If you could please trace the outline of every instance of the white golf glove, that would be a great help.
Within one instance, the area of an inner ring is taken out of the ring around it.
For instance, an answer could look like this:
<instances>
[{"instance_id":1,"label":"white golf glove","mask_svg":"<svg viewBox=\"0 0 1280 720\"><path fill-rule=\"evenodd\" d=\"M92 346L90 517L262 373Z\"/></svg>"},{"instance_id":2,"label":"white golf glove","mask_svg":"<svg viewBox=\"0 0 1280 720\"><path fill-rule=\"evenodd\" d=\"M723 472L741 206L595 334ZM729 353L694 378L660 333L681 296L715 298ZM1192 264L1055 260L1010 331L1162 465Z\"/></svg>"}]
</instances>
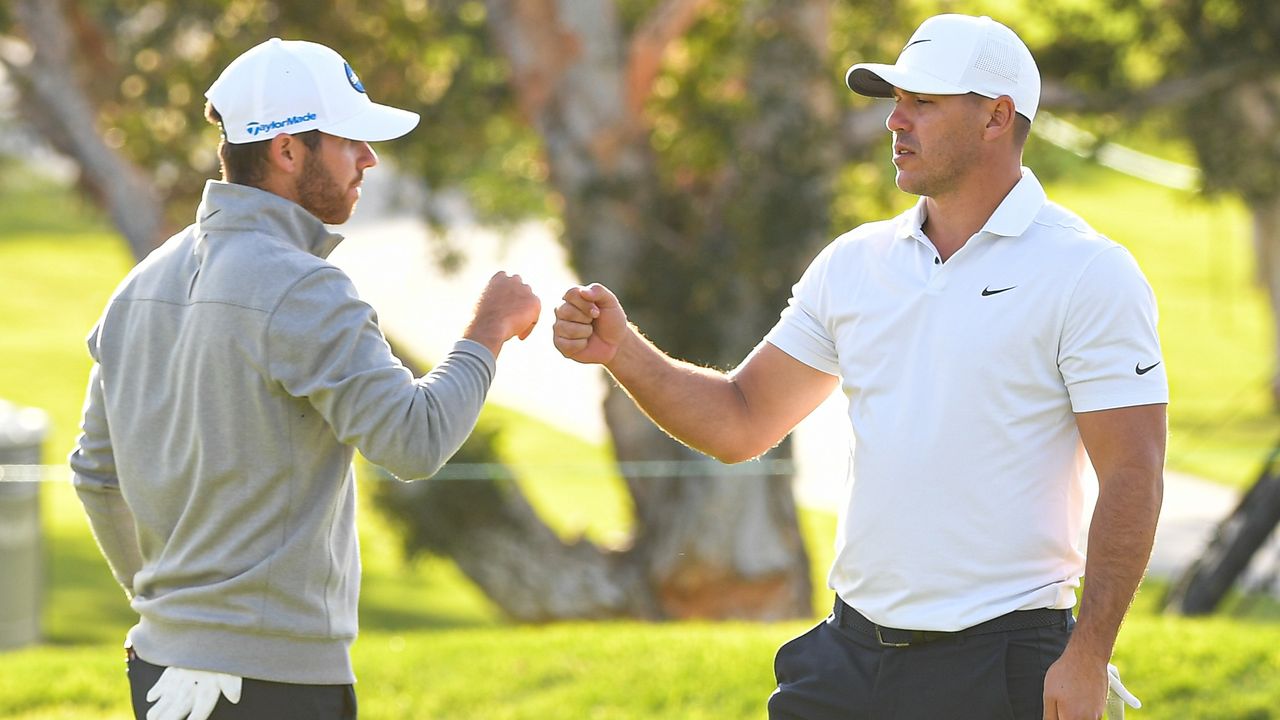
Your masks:
<instances>
[{"instance_id":1,"label":"white golf glove","mask_svg":"<svg viewBox=\"0 0 1280 720\"><path fill-rule=\"evenodd\" d=\"M1123 720L1124 714L1124 706L1120 701L1135 709L1141 708L1141 703L1139 699L1127 690L1121 682L1118 670L1113 664L1107 664L1110 695L1109 693L1107 705L1107 720Z\"/></svg>"},{"instance_id":2,"label":"white golf glove","mask_svg":"<svg viewBox=\"0 0 1280 720\"><path fill-rule=\"evenodd\" d=\"M160 678L147 694L146 700L156 704L147 711L146 720L206 720L216 705L220 696L224 694L230 703L238 703L241 696L242 678L221 673L170 667L165 669Z\"/></svg>"}]
</instances>

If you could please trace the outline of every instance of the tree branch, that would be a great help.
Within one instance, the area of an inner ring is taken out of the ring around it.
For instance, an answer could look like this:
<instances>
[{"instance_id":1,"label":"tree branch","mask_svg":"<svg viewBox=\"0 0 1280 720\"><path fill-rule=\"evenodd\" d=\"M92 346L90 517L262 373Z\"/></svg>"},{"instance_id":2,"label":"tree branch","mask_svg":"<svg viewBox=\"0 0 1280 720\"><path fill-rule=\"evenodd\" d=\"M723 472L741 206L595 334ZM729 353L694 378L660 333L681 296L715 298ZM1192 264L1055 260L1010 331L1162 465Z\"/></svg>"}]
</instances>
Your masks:
<instances>
[{"instance_id":1,"label":"tree branch","mask_svg":"<svg viewBox=\"0 0 1280 720\"><path fill-rule=\"evenodd\" d=\"M512 75L511 85L515 89L521 113L532 124L549 103L565 71L577 58L581 51L581 44L576 36L565 29L560 21L558 9L554 0L487 0L486 4L494 37L503 54L508 60Z\"/></svg>"},{"instance_id":2,"label":"tree branch","mask_svg":"<svg viewBox=\"0 0 1280 720\"><path fill-rule=\"evenodd\" d=\"M1143 89L1101 94L1089 94L1073 88L1056 78L1045 78L1042 88L1040 107L1051 111L1084 113L1117 112L1134 115L1195 100L1206 93L1221 89L1255 76L1262 65L1255 61L1208 68L1196 75L1172 78ZM886 104L876 103L846 111L839 128L840 142L846 156L851 156L867 145L883 139L886 133L885 120L889 110Z\"/></svg>"},{"instance_id":3,"label":"tree branch","mask_svg":"<svg viewBox=\"0 0 1280 720\"><path fill-rule=\"evenodd\" d=\"M1057 111L1085 113L1116 112L1136 114L1181 104L1197 99L1207 93L1222 89L1257 75L1265 66L1256 59L1208 68L1194 75L1169 78L1147 88L1122 90L1115 92L1088 94L1070 87L1057 78L1046 78L1042 87L1040 107Z\"/></svg>"},{"instance_id":4,"label":"tree branch","mask_svg":"<svg viewBox=\"0 0 1280 720\"><path fill-rule=\"evenodd\" d=\"M0 54L0 61L23 86L25 100L39 106L41 115L55 125L41 129L55 144L65 150L78 165L84 178L106 208L115 225L126 238L135 257L142 258L163 238L163 206L147 176L100 137L95 124L97 113L85 90L75 79L72 34L61 0L20 0L13 5L14 16L25 31L30 54L12 52Z\"/></svg>"},{"instance_id":5,"label":"tree branch","mask_svg":"<svg viewBox=\"0 0 1280 720\"><path fill-rule=\"evenodd\" d=\"M626 101L629 114L633 117L638 116L650 94L666 48L674 40L684 35L696 20L702 9L709 4L709 0L666 0L661 6L657 7L636 31L631 39L626 75Z\"/></svg>"}]
</instances>

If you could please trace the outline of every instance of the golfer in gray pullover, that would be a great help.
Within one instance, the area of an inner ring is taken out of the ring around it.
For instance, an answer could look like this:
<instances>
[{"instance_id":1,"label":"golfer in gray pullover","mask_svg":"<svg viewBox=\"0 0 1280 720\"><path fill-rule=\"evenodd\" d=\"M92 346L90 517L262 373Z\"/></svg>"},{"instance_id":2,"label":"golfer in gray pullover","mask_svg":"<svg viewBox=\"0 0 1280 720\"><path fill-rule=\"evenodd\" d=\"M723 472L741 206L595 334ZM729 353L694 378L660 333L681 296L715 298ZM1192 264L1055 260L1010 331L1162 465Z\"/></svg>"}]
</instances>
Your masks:
<instances>
[{"instance_id":1,"label":"golfer in gray pullover","mask_svg":"<svg viewBox=\"0 0 1280 720\"><path fill-rule=\"evenodd\" d=\"M367 142L398 137L415 127L418 115L370 102L352 68L326 46L275 39L251 49L228 67L207 94L211 117L222 125L223 182L208 182L194 223L149 255L121 282L88 340L93 359L81 437L71 459L75 484L100 547L141 619L128 635L134 708L138 717L203 719L218 705L218 717L355 718L349 648L356 634L360 569L351 465L355 449L403 479L428 478L452 455L471 432L494 374L496 356L506 339L526 336L538 318L539 301L518 277L497 273L484 290L464 336L431 374L417 380L391 353L371 308L360 300L348 276L324 259L341 239L324 226L344 222L353 210L363 172L378 162Z\"/></svg>"}]
</instances>

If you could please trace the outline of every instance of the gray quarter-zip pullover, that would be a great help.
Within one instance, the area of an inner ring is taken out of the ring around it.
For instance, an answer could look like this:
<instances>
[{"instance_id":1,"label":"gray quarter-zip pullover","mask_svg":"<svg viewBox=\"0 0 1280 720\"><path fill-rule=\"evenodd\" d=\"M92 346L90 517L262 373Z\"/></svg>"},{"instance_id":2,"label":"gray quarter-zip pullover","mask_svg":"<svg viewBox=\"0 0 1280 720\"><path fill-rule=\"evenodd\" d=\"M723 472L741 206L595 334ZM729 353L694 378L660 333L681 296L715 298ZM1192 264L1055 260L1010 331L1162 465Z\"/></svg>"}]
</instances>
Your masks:
<instances>
[{"instance_id":1,"label":"gray quarter-zip pullover","mask_svg":"<svg viewBox=\"0 0 1280 720\"><path fill-rule=\"evenodd\" d=\"M241 185L209 181L195 222L148 256L122 281L88 340L93 360L82 435L70 459L75 484L102 550L141 618L128 637L139 656L155 664L221 672L271 681L312 684L353 683L349 647L356 634L360 570L351 464L355 449L405 480L430 476L455 452L474 426L495 370L493 355L481 344L462 339L432 373L418 380L392 355L371 308L360 300L348 276L324 259L341 239L303 208L272 193Z\"/></svg>"}]
</instances>

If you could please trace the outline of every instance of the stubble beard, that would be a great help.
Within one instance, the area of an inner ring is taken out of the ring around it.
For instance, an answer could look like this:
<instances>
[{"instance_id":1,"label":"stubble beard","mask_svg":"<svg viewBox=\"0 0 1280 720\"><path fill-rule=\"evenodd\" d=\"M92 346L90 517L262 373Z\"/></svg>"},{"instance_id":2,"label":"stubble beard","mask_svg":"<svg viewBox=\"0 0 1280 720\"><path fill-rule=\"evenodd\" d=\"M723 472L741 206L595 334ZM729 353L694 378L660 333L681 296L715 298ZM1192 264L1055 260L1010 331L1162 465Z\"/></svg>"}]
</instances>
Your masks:
<instances>
[{"instance_id":1,"label":"stubble beard","mask_svg":"<svg viewBox=\"0 0 1280 720\"><path fill-rule=\"evenodd\" d=\"M930 160L917 170L914 177L904 177L903 171L899 170L895 178L895 184L903 191L914 195L935 198L955 192L966 182L967 173L979 162L977 149L960 142L958 138L951 137L933 145L939 150L930 153ZM917 162L923 160L922 156L917 156Z\"/></svg>"},{"instance_id":2,"label":"stubble beard","mask_svg":"<svg viewBox=\"0 0 1280 720\"><path fill-rule=\"evenodd\" d=\"M895 179L897 186L903 191L913 195L934 198L948 194L954 190L961 184L964 167L954 158L945 158L948 162L940 167L936 166L923 172L919 172L913 176L905 176L900 169Z\"/></svg>"},{"instance_id":3,"label":"stubble beard","mask_svg":"<svg viewBox=\"0 0 1280 720\"><path fill-rule=\"evenodd\" d=\"M350 218L354 211L355 203L348 204L346 198L349 188L342 187L314 154L308 154L304 160L302 175L299 180L298 191L301 205L323 222L327 224L342 224Z\"/></svg>"}]
</instances>

